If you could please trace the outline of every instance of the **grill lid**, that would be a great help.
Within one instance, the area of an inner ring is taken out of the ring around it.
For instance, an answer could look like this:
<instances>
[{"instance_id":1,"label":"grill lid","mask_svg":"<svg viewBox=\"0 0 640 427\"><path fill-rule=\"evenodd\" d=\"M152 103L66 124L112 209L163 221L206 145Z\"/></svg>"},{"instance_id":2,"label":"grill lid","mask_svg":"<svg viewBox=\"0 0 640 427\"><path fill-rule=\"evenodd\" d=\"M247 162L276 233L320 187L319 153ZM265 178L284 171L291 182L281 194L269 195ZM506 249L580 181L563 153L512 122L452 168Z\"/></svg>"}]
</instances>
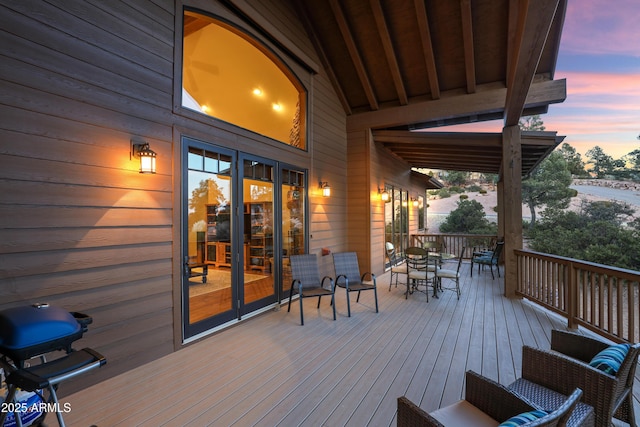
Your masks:
<instances>
[{"instance_id":1,"label":"grill lid","mask_svg":"<svg viewBox=\"0 0 640 427\"><path fill-rule=\"evenodd\" d=\"M66 310L46 304L36 304L29 306L21 306L0 311L0 349L9 350L23 349L48 343L64 342L80 338L83 332L82 327L73 315Z\"/></svg>"}]
</instances>

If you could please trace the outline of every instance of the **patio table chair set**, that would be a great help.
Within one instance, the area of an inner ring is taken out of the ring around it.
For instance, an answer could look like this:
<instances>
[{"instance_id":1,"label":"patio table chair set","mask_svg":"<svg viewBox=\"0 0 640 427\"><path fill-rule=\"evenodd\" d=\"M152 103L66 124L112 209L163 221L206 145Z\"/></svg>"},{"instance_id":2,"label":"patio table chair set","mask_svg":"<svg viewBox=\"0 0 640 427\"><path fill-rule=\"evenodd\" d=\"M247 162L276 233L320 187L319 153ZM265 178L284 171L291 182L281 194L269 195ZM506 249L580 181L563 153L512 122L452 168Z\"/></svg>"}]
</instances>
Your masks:
<instances>
[{"instance_id":1,"label":"patio table chair set","mask_svg":"<svg viewBox=\"0 0 640 427\"><path fill-rule=\"evenodd\" d=\"M471 371L466 374L465 398L460 401L430 413L423 410L404 396L398 398L397 426L531 426L583 426L610 427L615 417L633 427L637 427L633 406L633 383L640 350L640 344L613 344L572 332L553 330L550 351L523 346L522 375L510 385L504 386Z\"/></svg>"},{"instance_id":2,"label":"patio table chair set","mask_svg":"<svg viewBox=\"0 0 640 427\"><path fill-rule=\"evenodd\" d=\"M461 248L456 269L443 268L443 254L440 247L435 246L435 242L426 242L424 247L410 247L405 250L404 257L399 257L391 243L387 242L387 255L390 261L391 273L389 292L394 284L394 276L396 288L399 275L405 275L406 282L405 298L417 291L425 293L428 303L429 299L429 288L433 289L433 296L437 298L437 291L451 290L455 292L458 299L460 298L460 271L465 248ZM443 279L453 281L451 285L443 287ZM449 259L456 259L455 255L451 255Z\"/></svg>"},{"instance_id":3,"label":"patio table chair set","mask_svg":"<svg viewBox=\"0 0 640 427\"><path fill-rule=\"evenodd\" d=\"M329 297L333 312L333 320L336 320L335 293L336 286L346 290L348 317L351 317L350 293L357 292L356 302L359 302L361 291L373 290L375 305L375 312L379 312L377 296L377 288L376 277L373 273L367 272L361 275L356 252L351 252L333 253L333 259L335 278L328 276L321 277L316 254L291 255L290 260L291 274L292 278L288 306L288 312L290 312L292 299L295 292L299 295L300 318L301 325L304 325L303 298L318 297L317 309L319 308L323 296Z\"/></svg>"}]
</instances>

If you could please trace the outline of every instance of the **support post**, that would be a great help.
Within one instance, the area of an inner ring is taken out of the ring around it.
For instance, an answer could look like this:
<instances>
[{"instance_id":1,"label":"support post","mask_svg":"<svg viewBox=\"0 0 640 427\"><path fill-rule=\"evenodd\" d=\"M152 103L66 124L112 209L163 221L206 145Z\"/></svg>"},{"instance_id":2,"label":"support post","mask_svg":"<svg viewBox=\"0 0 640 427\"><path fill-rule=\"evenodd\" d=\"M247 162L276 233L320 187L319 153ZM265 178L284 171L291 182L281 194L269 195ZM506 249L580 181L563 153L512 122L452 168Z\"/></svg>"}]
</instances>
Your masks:
<instances>
[{"instance_id":1,"label":"support post","mask_svg":"<svg viewBox=\"0 0 640 427\"><path fill-rule=\"evenodd\" d=\"M504 221L504 276L505 296L510 298L514 297L517 284L517 260L514 249L522 249L523 243L522 220L522 166L521 133L520 128L516 125L503 127L503 156L502 160Z\"/></svg>"}]
</instances>

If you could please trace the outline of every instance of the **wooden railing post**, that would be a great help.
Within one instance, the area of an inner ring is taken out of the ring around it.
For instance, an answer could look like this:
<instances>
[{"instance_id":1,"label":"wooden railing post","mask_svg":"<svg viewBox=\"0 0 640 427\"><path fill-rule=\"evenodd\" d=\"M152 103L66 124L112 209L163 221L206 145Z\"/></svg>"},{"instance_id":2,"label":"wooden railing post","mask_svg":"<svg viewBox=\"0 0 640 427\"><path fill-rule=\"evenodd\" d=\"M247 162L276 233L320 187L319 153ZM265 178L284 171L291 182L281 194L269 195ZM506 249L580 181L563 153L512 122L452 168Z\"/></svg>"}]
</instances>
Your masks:
<instances>
[{"instance_id":1,"label":"wooden railing post","mask_svg":"<svg viewBox=\"0 0 640 427\"><path fill-rule=\"evenodd\" d=\"M567 295L566 297L567 305L568 328L573 329L577 329L578 325L577 321L578 315L578 288L576 272L573 262L570 262L567 267L566 277L567 281L565 286Z\"/></svg>"}]
</instances>

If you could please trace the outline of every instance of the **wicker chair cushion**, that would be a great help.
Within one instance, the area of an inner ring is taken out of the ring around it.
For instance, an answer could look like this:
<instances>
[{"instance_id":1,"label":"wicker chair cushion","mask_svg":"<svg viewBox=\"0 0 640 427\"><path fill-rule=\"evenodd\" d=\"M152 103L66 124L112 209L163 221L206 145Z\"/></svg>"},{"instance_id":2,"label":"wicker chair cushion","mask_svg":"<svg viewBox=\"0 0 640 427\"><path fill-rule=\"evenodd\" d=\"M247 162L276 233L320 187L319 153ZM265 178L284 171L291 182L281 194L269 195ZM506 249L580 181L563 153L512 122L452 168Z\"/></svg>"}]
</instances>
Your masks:
<instances>
[{"instance_id":1,"label":"wicker chair cushion","mask_svg":"<svg viewBox=\"0 0 640 427\"><path fill-rule=\"evenodd\" d=\"M589 365L603 371L608 374L615 376L626 356L630 348L630 344L616 344L618 345L613 345L599 352L589 363Z\"/></svg>"},{"instance_id":2,"label":"wicker chair cushion","mask_svg":"<svg viewBox=\"0 0 640 427\"><path fill-rule=\"evenodd\" d=\"M466 427L470 426L479 427L497 427L500 423L495 420L470 403L465 400L462 400L455 403L432 412L430 415L445 426L450 427Z\"/></svg>"},{"instance_id":3,"label":"wicker chair cushion","mask_svg":"<svg viewBox=\"0 0 640 427\"><path fill-rule=\"evenodd\" d=\"M534 411L526 412L515 416L500 424L499 427L515 427L525 425L531 422L542 418L548 414L547 412L539 410Z\"/></svg>"}]
</instances>

